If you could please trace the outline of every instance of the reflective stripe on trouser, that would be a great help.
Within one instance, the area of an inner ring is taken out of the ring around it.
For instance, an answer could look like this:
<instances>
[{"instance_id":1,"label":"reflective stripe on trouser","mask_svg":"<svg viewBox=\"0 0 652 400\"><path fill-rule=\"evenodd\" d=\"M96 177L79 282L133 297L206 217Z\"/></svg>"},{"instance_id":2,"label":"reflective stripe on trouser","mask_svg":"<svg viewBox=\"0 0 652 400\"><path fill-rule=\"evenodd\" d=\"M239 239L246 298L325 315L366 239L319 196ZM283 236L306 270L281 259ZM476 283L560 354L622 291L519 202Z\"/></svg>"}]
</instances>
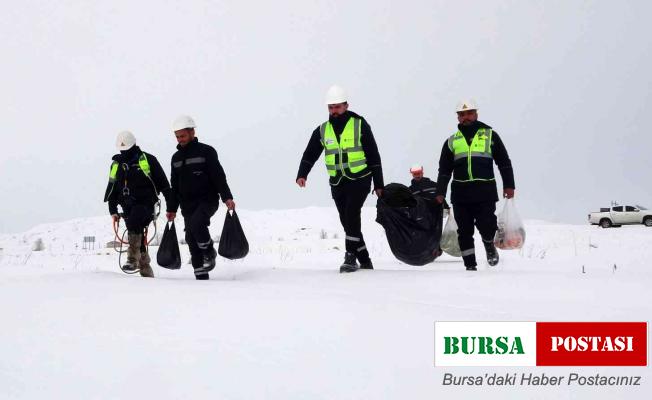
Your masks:
<instances>
[{"instance_id":1,"label":"reflective stripe on trouser","mask_svg":"<svg viewBox=\"0 0 652 400\"><path fill-rule=\"evenodd\" d=\"M218 209L218 204L200 203L196 208L189 210L183 210L185 229L185 238L190 250L191 260L192 265L195 270L195 275L206 274L203 270L203 250L212 246L212 241L209 230L210 219ZM200 242L205 248L200 247Z\"/></svg>"},{"instance_id":2,"label":"reflective stripe on trouser","mask_svg":"<svg viewBox=\"0 0 652 400\"><path fill-rule=\"evenodd\" d=\"M359 261L365 261L369 260L369 254L361 232L357 236L352 236L346 235L345 240L345 247L347 252L354 253Z\"/></svg>"},{"instance_id":3,"label":"reflective stripe on trouser","mask_svg":"<svg viewBox=\"0 0 652 400\"><path fill-rule=\"evenodd\" d=\"M474 244L474 227L477 227L483 241L492 241L497 228L497 221L495 213L496 206L494 201L489 202L473 203L457 203L453 205L455 220L458 225L458 240L462 254L465 266L476 266L476 262Z\"/></svg>"},{"instance_id":4,"label":"reflective stripe on trouser","mask_svg":"<svg viewBox=\"0 0 652 400\"><path fill-rule=\"evenodd\" d=\"M206 242L201 242L197 241L197 245L200 249L205 250L209 248L213 243L213 242L214 241L210 240Z\"/></svg>"},{"instance_id":5,"label":"reflective stripe on trouser","mask_svg":"<svg viewBox=\"0 0 652 400\"><path fill-rule=\"evenodd\" d=\"M352 181L345 181L339 185L331 188L332 196L335 202L338 212L340 220L345 232L345 247L347 252L354 253L359 261L364 262L369 261L369 254L361 230L361 209L370 191L371 181L371 177L366 177Z\"/></svg>"}]
</instances>

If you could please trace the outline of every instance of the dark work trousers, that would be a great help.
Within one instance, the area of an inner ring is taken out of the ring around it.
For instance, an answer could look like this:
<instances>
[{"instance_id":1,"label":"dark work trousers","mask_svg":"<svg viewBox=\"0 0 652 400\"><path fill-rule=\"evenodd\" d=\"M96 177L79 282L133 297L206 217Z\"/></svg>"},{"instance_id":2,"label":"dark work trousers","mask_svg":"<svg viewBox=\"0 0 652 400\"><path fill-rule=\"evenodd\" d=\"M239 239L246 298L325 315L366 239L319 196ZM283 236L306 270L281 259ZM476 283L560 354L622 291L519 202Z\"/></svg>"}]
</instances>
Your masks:
<instances>
[{"instance_id":1,"label":"dark work trousers","mask_svg":"<svg viewBox=\"0 0 652 400\"><path fill-rule=\"evenodd\" d=\"M135 204L129 207L123 206L123 214L128 232L137 234L142 233L146 227L150 224L153 218L154 210L154 206L152 205Z\"/></svg>"},{"instance_id":2,"label":"dark work trousers","mask_svg":"<svg viewBox=\"0 0 652 400\"><path fill-rule=\"evenodd\" d=\"M143 234L143 238L141 242L141 251L146 253L146 243L147 239L144 234L144 232L153 219L154 215L154 205L135 204L130 206L123 206L123 214L127 231L132 234Z\"/></svg>"},{"instance_id":3,"label":"dark work trousers","mask_svg":"<svg viewBox=\"0 0 652 400\"><path fill-rule=\"evenodd\" d=\"M465 266L477 266L476 261L474 243L474 226L476 226L482 238L483 242L489 243L493 241L497 228L497 218L495 214L496 204L493 200L488 202L472 203L457 203L453 204L453 208L455 220L458 225L458 240Z\"/></svg>"},{"instance_id":4,"label":"dark work trousers","mask_svg":"<svg viewBox=\"0 0 652 400\"><path fill-rule=\"evenodd\" d=\"M213 242L210 236L209 228L210 222L210 218L214 215L218 208L219 204L215 203L202 202L192 208L182 208L182 214L184 218L185 228L185 238L190 250L191 258L191 262L194 269L202 268L203 264L203 250L213 249ZM195 272L197 279L208 279L208 273L204 272L199 273Z\"/></svg>"},{"instance_id":5,"label":"dark work trousers","mask_svg":"<svg viewBox=\"0 0 652 400\"><path fill-rule=\"evenodd\" d=\"M331 187L332 196L335 202L339 215L340 220L345 232L345 245L346 251L355 254L357 259L361 262L365 262L369 261L369 253L366 247L361 230L361 209L370 191L371 181L371 176L352 181L345 179L338 185Z\"/></svg>"}]
</instances>

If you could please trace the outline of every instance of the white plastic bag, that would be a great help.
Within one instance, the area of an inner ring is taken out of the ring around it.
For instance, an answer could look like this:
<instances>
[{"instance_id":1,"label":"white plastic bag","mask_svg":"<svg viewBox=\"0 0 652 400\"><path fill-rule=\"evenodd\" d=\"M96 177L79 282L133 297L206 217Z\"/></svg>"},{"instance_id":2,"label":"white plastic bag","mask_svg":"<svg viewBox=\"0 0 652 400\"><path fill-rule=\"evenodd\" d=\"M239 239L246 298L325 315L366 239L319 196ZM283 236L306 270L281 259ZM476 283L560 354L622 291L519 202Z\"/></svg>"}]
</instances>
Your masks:
<instances>
[{"instance_id":1,"label":"white plastic bag","mask_svg":"<svg viewBox=\"0 0 652 400\"><path fill-rule=\"evenodd\" d=\"M459 246L457 229L459 229L454 218L453 209L451 208L449 212L448 218L445 226L443 230L440 242L440 246L443 251L452 256L457 257L461 257L461 251Z\"/></svg>"},{"instance_id":2,"label":"white plastic bag","mask_svg":"<svg viewBox=\"0 0 652 400\"><path fill-rule=\"evenodd\" d=\"M497 218L498 228L494 239L494 243L497 248L504 250L508 250L519 249L523 247L526 236L524 227L522 221L517 212L514 199L506 199L502 210Z\"/></svg>"}]
</instances>

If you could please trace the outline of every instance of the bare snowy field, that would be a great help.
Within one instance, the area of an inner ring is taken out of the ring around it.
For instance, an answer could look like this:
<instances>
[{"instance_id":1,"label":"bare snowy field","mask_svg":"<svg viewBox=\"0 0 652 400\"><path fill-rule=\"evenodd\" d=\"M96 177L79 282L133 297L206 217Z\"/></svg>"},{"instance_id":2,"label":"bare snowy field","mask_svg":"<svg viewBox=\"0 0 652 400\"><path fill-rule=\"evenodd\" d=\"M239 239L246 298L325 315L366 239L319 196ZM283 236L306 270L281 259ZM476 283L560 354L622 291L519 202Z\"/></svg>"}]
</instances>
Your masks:
<instances>
[{"instance_id":1,"label":"bare snowy field","mask_svg":"<svg viewBox=\"0 0 652 400\"><path fill-rule=\"evenodd\" d=\"M652 228L634 226L605 230L594 227L526 221L527 239L521 251L502 251L500 265L490 268L481 260L478 273L465 272L461 260L445 255L428 266L415 267L399 263L390 252L381 227L374 222L375 208L364 208L363 231L377 270L342 275L337 272L343 257L343 236L334 207L275 211L240 211L239 215L250 242L250 254L243 261L220 260L209 281L195 281L190 264L176 272L155 267L156 280L122 274L117 265L117 253L102 246L113 238L109 216L39 226L22 234L0 235L0 399L107 398L197 399L202 398L251 399L415 399L454 398L651 398L652 378L649 368L434 368L433 321L647 321L652 313ZM454 387L441 385L444 372L460 375L525 372L560 375L575 372L587 375L642 375L640 387ZM95 250L82 250L82 237L92 235L97 237ZM224 213L220 208L211 228L214 236L220 234ZM31 251L36 240L41 239L45 250ZM187 246L182 246L182 257L188 261ZM479 241L479 261L485 257Z\"/></svg>"}]
</instances>

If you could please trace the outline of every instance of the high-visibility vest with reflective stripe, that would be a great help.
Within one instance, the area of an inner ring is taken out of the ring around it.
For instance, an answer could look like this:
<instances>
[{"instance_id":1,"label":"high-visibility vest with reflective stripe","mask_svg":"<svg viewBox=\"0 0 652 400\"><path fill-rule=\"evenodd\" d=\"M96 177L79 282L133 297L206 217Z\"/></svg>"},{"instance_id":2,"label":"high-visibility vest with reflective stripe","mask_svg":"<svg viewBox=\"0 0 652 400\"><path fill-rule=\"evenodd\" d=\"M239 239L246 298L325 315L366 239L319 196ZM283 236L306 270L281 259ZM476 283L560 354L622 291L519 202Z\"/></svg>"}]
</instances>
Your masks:
<instances>
[{"instance_id":1,"label":"high-visibility vest with reflective stripe","mask_svg":"<svg viewBox=\"0 0 652 400\"><path fill-rule=\"evenodd\" d=\"M138 160L138 167L144 174L148 179L152 185L157 196L160 193L154 182L151 176L151 169L147 157L145 153L141 153ZM108 201L112 193L116 186L118 171L120 166L119 162L114 160L110 166L109 181L110 188L106 192L104 201ZM128 183L125 179L124 185L127 186Z\"/></svg>"},{"instance_id":2,"label":"high-visibility vest with reflective stripe","mask_svg":"<svg viewBox=\"0 0 652 400\"><path fill-rule=\"evenodd\" d=\"M470 146L464 136L459 130L448 138L448 146L454 156L454 161L453 180L460 182L485 181L495 181L493 165L493 158L491 149L492 137L492 130L489 128L480 128L474 136Z\"/></svg>"},{"instance_id":3,"label":"high-visibility vest with reflective stripe","mask_svg":"<svg viewBox=\"0 0 652 400\"><path fill-rule=\"evenodd\" d=\"M329 121L323 123L320 127L321 142L325 150L325 163L329 176L333 178L342 175L348 178L353 179L361 178L370 174L366 162L366 157L362 147L361 138L361 119L351 117L348 121L343 130L338 141L332 125Z\"/></svg>"},{"instance_id":4,"label":"high-visibility vest with reflective stripe","mask_svg":"<svg viewBox=\"0 0 652 400\"><path fill-rule=\"evenodd\" d=\"M145 154L141 152L138 162L140 170L149 178L151 179L151 169L149 163ZM119 164L117 161L113 161L110 168L110 173L109 178L110 182L115 182L117 175Z\"/></svg>"},{"instance_id":5,"label":"high-visibility vest with reflective stripe","mask_svg":"<svg viewBox=\"0 0 652 400\"><path fill-rule=\"evenodd\" d=\"M117 175L119 164L117 161L113 161L110 168L109 181L111 182L115 182L117 178Z\"/></svg>"}]
</instances>

